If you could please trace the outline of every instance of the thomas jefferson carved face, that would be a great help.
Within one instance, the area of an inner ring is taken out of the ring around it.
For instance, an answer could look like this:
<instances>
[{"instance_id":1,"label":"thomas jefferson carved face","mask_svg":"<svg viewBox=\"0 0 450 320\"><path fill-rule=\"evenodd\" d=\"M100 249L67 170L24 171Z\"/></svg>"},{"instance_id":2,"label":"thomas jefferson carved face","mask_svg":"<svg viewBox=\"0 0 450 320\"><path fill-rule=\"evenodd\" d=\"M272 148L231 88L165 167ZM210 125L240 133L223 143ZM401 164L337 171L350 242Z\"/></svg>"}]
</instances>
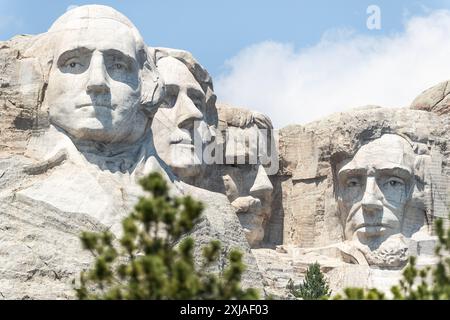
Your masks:
<instances>
[{"instance_id":1,"label":"thomas jefferson carved face","mask_svg":"<svg viewBox=\"0 0 450 320\"><path fill-rule=\"evenodd\" d=\"M385 134L380 138L361 147L352 160L343 166L338 172L339 188L339 197L338 201L345 227L345 238L351 241L355 236L362 240L376 241L401 232L406 205L410 199L414 182L414 164L415 154L410 144L403 138L397 135Z\"/></svg>"},{"instance_id":2,"label":"thomas jefferson carved face","mask_svg":"<svg viewBox=\"0 0 450 320\"><path fill-rule=\"evenodd\" d=\"M141 94L140 64L137 49L136 38L131 28L116 19L100 18L91 19L79 19L66 21L67 25L56 32L60 35L55 50L53 67L50 73L48 89L46 95L46 102L49 107L50 119L53 124L63 129L76 139L98 141L108 143L131 143L137 141L145 131L148 119L143 115L140 104Z\"/></svg>"},{"instance_id":3,"label":"thomas jefferson carved face","mask_svg":"<svg viewBox=\"0 0 450 320\"><path fill-rule=\"evenodd\" d=\"M207 110L207 106L205 93L200 85L186 65L177 59L169 56L161 59L157 63L159 71L164 79L166 91L165 102L158 110L152 123L152 130L154 138L155 147L161 159L166 163L181 177L191 177L198 174L202 161L201 156L203 145L211 142L213 137L205 120Z\"/></svg>"}]
</instances>

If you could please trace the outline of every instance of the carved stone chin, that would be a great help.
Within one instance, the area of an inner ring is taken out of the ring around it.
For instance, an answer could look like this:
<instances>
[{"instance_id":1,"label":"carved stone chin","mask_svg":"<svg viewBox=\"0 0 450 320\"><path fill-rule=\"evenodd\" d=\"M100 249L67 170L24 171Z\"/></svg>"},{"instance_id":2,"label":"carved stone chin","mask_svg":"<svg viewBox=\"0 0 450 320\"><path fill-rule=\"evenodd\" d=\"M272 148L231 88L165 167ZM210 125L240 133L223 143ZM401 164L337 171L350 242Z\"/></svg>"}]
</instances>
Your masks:
<instances>
[{"instance_id":1,"label":"carved stone chin","mask_svg":"<svg viewBox=\"0 0 450 320\"><path fill-rule=\"evenodd\" d=\"M407 264L409 257L408 244L407 244L403 235L398 234L392 236L380 243L378 247L364 245L355 241L346 243L346 250L342 250L344 262L345 261L349 263L354 263L362 265L368 265L372 267L387 269L398 269L403 267ZM352 249L348 250L350 246Z\"/></svg>"},{"instance_id":2,"label":"carved stone chin","mask_svg":"<svg viewBox=\"0 0 450 320\"><path fill-rule=\"evenodd\" d=\"M369 265L378 267L383 268L399 268L403 267L407 264L409 257L408 247L401 235L397 235L391 237L380 245L380 247L372 251L369 247L362 247L365 249L360 249L363 253L368 261Z\"/></svg>"}]
</instances>

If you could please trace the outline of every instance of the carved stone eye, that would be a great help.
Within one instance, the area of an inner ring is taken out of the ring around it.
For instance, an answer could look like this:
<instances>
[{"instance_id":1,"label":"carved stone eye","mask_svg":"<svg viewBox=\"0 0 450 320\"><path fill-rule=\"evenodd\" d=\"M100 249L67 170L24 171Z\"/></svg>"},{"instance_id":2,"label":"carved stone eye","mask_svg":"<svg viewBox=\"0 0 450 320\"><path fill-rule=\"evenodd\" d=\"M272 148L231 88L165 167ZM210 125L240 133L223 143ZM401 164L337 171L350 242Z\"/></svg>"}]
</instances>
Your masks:
<instances>
[{"instance_id":1,"label":"carved stone eye","mask_svg":"<svg viewBox=\"0 0 450 320\"><path fill-rule=\"evenodd\" d=\"M398 181L392 180L389 182L390 186L394 187L402 185L402 183Z\"/></svg>"},{"instance_id":2,"label":"carved stone eye","mask_svg":"<svg viewBox=\"0 0 450 320\"><path fill-rule=\"evenodd\" d=\"M404 182L399 178L392 177L387 181L386 185L388 185L393 188L398 188L404 186Z\"/></svg>"},{"instance_id":3,"label":"carved stone eye","mask_svg":"<svg viewBox=\"0 0 450 320\"><path fill-rule=\"evenodd\" d=\"M115 71L120 71L118 72L124 73L129 71L129 69L127 65L123 63L114 63L112 67Z\"/></svg>"},{"instance_id":4,"label":"carved stone eye","mask_svg":"<svg viewBox=\"0 0 450 320\"><path fill-rule=\"evenodd\" d=\"M359 180L355 178L352 178L347 181L347 187L351 188L358 187L360 185Z\"/></svg>"}]
</instances>

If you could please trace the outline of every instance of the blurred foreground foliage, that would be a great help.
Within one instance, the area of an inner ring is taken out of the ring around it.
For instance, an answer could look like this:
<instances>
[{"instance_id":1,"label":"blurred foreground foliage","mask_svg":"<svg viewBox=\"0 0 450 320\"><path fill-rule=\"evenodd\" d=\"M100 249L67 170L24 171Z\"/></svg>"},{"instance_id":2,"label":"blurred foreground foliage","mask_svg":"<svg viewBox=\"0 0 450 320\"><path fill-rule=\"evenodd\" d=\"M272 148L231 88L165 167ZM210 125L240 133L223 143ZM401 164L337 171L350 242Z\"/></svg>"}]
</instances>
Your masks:
<instances>
[{"instance_id":1,"label":"blurred foreground foliage","mask_svg":"<svg viewBox=\"0 0 450 320\"><path fill-rule=\"evenodd\" d=\"M141 186L150 195L141 198L130 215L123 220L123 234L117 245L111 232L95 233L83 233L81 237L84 248L94 254L95 260L91 269L81 273L79 286L75 288L77 297L84 300L89 299L135 300L146 299L208 299L212 300L247 299L257 299L258 295L255 289L242 289L240 284L241 276L245 269L240 251L232 250L228 256L227 266L220 276L209 271L219 259L221 248L220 241L213 241L201 249L203 261L196 264L194 258L195 241L186 235L192 232L203 211L203 205L190 197L170 197L168 184L160 174L154 173L140 181Z\"/></svg>"}]
</instances>

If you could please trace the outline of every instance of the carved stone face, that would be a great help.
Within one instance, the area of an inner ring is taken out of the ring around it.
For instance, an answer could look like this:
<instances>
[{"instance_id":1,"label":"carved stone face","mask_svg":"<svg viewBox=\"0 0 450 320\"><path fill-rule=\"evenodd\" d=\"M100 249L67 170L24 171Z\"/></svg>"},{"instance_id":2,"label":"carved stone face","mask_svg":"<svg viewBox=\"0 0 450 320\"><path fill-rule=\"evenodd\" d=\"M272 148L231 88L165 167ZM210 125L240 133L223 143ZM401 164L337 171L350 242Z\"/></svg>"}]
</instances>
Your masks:
<instances>
[{"instance_id":1,"label":"carved stone face","mask_svg":"<svg viewBox=\"0 0 450 320\"><path fill-rule=\"evenodd\" d=\"M50 119L53 124L63 129L77 139L96 141L108 143L114 142L131 143L139 139L145 130L148 119L142 114L140 106L141 87L140 76L140 68L137 55L136 41L130 28L123 24L112 19L79 19L76 26L59 32L59 41L56 45L54 64L49 77L49 83L46 95L46 103L49 107Z\"/></svg>"},{"instance_id":2,"label":"carved stone face","mask_svg":"<svg viewBox=\"0 0 450 320\"><path fill-rule=\"evenodd\" d=\"M197 175L202 162L201 155L203 145L212 141L212 136L205 119L207 105L204 91L185 64L178 60L172 57L166 57L159 60L157 66L165 82L166 92L165 103L158 110L152 122L152 130L154 138L155 147L161 159L171 167L178 176L182 177L191 177ZM198 149L193 149L195 145Z\"/></svg>"},{"instance_id":3,"label":"carved stone face","mask_svg":"<svg viewBox=\"0 0 450 320\"><path fill-rule=\"evenodd\" d=\"M273 187L262 165L241 165L236 167L226 166L224 170L223 180L226 194L235 209L237 214L246 234L247 239L252 247L256 246L264 239L264 226L270 216L271 210L271 203Z\"/></svg>"},{"instance_id":4,"label":"carved stone face","mask_svg":"<svg viewBox=\"0 0 450 320\"><path fill-rule=\"evenodd\" d=\"M415 154L410 144L400 136L387 134L361 147L352 160L343 166L338 172L339 192L339 207L344 222L345 239L350 240L356 237L363 240L376 241L401 232L402 223L405 212L405 207L411 196L411 192L414 182L414 162Z\"/></svg>"},{"instance_id":5,"label":"carved stone face","mask_svg":"<svg viewBox=\"0 0 450 320\"><path fill-rule=\"evenodd\" d=\"M252 160L258 162L257 147L252 145L257 143L257 139L258 127L255 125L248 128L240 128L234 127L228 128L229 140L227 141L226 154L227 158L236 160L240 157L246 164L227 165L223 167L222 176L226 194L235 209L242 226L243 226L249 244L253 247L257 247L264 238L264 227L271 214L271 210L273 186L266 172L266 169L260 164L252 164ZM238 138L247 137L240 141L232 138Z\"/></svg>"}]
</instances>

